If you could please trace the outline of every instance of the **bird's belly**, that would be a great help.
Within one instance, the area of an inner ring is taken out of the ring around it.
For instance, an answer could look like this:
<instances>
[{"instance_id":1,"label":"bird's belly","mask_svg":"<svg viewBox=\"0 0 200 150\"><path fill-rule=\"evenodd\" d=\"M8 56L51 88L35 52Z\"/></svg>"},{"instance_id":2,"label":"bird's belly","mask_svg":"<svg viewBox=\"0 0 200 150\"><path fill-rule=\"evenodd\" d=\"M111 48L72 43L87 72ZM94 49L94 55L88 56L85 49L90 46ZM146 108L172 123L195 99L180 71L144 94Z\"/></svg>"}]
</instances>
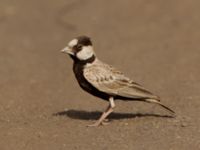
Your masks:
<instances>
[{"instance_id":1,"label":"bird's belly","mask_svg":"<svg viewBox=\"0 0 200 150\"><path fill-rule=\"evenodd\" d=\"M85 82L81 81L83 82L79 82L80 87L85 91L96 97L98 97L104 100L108 100L109 99L109 95L106 93L102 92L98 90L93 86L89 83L87 81Z\"/></svg>"}]
</instances>

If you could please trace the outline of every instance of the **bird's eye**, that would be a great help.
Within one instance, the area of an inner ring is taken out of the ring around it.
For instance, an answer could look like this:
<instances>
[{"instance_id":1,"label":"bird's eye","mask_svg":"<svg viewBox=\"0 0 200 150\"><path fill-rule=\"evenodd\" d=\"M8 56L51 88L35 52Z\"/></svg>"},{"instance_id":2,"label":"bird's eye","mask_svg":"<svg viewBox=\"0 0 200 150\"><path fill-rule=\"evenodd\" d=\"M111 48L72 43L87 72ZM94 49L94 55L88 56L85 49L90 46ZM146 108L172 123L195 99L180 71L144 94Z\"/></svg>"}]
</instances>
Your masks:
<instances>
[{"instance_id":1,"label":"bird's eye","mask_svg":"<svg viewBox=\"0 0 200 150\"><path fill-rule=\"evenodd\" d=\"M77 49L80 50L82 49L82 45L77 45Z\"/></svg>"}]
</instances>

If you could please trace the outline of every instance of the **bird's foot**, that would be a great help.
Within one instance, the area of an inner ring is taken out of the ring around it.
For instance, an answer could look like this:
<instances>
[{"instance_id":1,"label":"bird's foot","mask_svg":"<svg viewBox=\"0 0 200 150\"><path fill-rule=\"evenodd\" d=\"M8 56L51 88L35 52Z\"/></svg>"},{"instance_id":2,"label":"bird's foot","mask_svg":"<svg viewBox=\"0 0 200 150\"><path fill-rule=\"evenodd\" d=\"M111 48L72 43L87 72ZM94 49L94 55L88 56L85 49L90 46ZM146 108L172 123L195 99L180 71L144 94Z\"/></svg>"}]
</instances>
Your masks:
<instances>
[{"instance_id":1,"label":"bird's foot","mask_svg":"<svg viewBox=\"0 0 200 150\"><path fill-rule=\"evenodd\" d=\"M102 125L108 125L109 124L109 120L107 119L103 120L105 121L99 122L98 121L92 124L86 126L89 127L96 127Z\"/></svg>"},{"instance_id":2,"label":"bird's foot","mask_svg":"<svg viewBox=\"0 0 200 150\"><path fill-rule=\"evenodd\" d=\"M102 122L101 125L107 125L111 123L108 122Z\"/></svg>"},{"instance_id":3,"label":"bird's foot","mask_svg":"<svg viewBox=\"0 0 200 150\"><path fill-rule=\"evenodd\" d=\"M86 126L89 127L96 127L100 125L102 123L96 122L94 123Z\"/></svg>"}]
</instances>

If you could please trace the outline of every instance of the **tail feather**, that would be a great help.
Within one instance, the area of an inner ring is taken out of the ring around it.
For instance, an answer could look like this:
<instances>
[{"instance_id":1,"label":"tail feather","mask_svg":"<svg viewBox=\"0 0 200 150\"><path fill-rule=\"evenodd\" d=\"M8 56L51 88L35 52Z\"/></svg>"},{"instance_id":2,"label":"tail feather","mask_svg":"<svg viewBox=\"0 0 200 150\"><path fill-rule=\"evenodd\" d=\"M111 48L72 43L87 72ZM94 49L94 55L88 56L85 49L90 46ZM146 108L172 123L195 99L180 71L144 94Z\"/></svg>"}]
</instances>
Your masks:
<instances>
[{"instance_id":1,"label":"tail feather","mask_svg":"<svg viewBox=\"0 0 200 150\"><path fill-rule=\"evenodd\" d=\"M145 99L146 102L153 103L157 104L161 106L170 112L174 114L176 113L173 111L173 110L166 106L161 103L159 99Z\"/></svg>"}]
</instances>

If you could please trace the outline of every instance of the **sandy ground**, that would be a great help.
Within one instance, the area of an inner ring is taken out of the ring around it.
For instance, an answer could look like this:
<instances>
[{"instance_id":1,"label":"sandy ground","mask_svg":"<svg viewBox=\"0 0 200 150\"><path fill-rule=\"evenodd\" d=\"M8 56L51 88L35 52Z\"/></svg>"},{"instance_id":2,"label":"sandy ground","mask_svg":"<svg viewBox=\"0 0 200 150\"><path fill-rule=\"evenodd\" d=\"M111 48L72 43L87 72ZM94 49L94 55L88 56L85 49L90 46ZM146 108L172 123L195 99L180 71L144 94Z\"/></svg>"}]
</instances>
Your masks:
<instances>
[{"instance_id":1,"label":"sandy ground","mask_svg":"<svg viewBox=\"0 0 200 150\"><path fill-rule=\"evenodd\" d=\"M0 150L95 150L186 150L190 149L195 150L200 149L200 68L200 50L199 46L200 32L200 0L195 0L161 0L139 0L111 1L101 0L96 1L88 0L59 0L55 1L35 0L15 0L11 1L1 0L0 5ZM107 103L82 91L79 87L72 72L72 60L59 52L72 38L79 35L87 35L92 37L95 46L96 52L100 59L120 69L137 82L142 84L153 92L162 97L162 102L175 110L178 118L170 118L168 113L157 106L139 102L125 102L117 101L116 111L109 117L110 125L93 128L89 128L85 126L95 121L106 107Z\"/></svg>"}]
</instances>

